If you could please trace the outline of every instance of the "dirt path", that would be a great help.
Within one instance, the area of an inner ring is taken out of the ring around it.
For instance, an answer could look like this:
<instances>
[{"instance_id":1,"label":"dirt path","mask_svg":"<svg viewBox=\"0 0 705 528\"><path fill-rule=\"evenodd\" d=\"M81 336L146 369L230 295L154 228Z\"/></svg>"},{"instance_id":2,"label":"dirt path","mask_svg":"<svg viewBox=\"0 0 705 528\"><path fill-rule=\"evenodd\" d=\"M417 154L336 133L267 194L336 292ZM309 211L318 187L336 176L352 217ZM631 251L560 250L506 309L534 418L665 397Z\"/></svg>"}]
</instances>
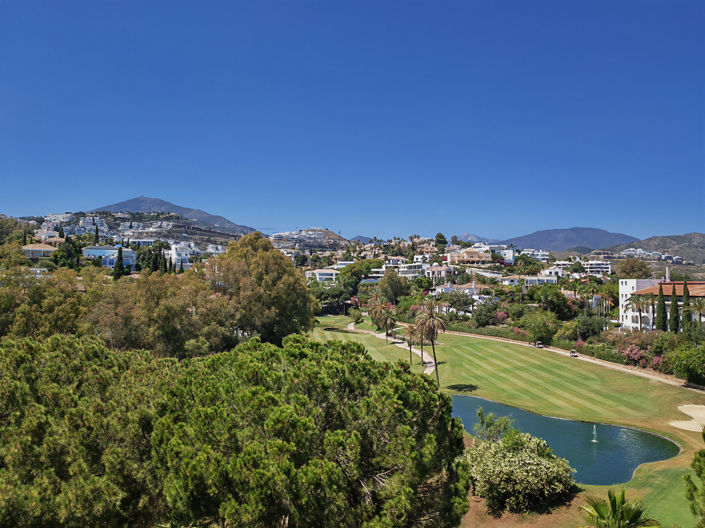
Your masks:
<instances>
[{"instance_id":1,"label":"dirt path","mask_svg":"<svg viewBox=\"0 0 705 528\"><path fill-rule=\"evenodd\" d=\"M420 357L422 361L426 366L424 373L428 375L432 375L435 368L435 364L432 357L424 350L423 352L415 347L412 347L412 352L416 355ZM377 333L373 331L361 329L356 329L354 322L348 324L346 328L350 331L360 333L368 333L380 339L386 339L385 334L383 333ZM392 344L405 350L408 350L408 346L405 342L396 340L393 336L392 338Z\"/></svg>"}]
</instances>

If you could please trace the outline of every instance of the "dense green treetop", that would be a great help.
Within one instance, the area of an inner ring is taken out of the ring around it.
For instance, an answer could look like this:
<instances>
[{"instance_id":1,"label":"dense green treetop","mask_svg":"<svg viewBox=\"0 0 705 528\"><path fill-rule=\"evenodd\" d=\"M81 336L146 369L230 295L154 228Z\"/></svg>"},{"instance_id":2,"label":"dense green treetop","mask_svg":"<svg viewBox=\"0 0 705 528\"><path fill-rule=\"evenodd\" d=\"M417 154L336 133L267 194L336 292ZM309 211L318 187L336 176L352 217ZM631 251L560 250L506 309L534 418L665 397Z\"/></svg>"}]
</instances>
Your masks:
<instances>
[{"instance_id":1,"label":"dense green treetop","mask_svg":"<svg viewBox=\"0 0 705 528\"><path fill-rule=\"evenodd\" d=\"M647 263L641 260L633 258L627 258L618 265L617 274L620 278L641 279L645 279L651 277L651 269Z\"/></svg>"},{"instance_id":2,"label":"dense green treetop","mask_svg":"<svg viewBox=\"0 0 705 528\"><path fill-rule=\"evenodd\" d=\"M462 424L451 416L451 399L437 390L431 378L411 373L407 365L375 362L359 344L335 342L317 343L296 335L285 338L282 348L254 339L230 352L183 361L154 359L148 352L111 352L95 337L54 336L45 341L3 339L0 343L0 494L0 527L205 525L217 522L227 527L316 526L403 527L456 525L467 508L468 468L463 458Z\"/></svg>"}]
</instances>

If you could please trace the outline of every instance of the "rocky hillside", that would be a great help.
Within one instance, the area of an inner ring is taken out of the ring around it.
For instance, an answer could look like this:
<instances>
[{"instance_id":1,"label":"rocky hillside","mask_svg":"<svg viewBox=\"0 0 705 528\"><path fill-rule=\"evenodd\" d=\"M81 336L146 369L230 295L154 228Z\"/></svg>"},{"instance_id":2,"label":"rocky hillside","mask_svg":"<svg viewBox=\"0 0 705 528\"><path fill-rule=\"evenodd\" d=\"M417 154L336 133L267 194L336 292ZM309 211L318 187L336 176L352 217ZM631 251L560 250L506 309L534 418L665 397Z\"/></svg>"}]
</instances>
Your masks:
<instances>
[{"instance_id":1,"label":"rocky hillside","mask_svg":"<svg viewBox=\"0 0 705 528\"><path fill-rule=\"evenodd\" d=\"M687 260L691 260L696 264L701 264L705 263L705 234L694 232L682 235L657 236L639 241L613 246L606 249L616 253L630 247L682 256Z\"/></svg>"},{"instance_id":2,"label":"rocky hillside","mask_svg":"<svg viewBox=\"0 0 705 528\"><path fill-rule=\"evenodd\" d=\"M188 207L179 206L169 202L156 198L141 196L139 197L94 209L90 212L108 211L109 212L126 212L141 213L156 212L175 213L188 219L192 220L198 225L216 231L240 235L249 233L255 230L249 226L239 225L234 223L221 216L212 215L202 210Z\"/></svg>"}]
</instances>

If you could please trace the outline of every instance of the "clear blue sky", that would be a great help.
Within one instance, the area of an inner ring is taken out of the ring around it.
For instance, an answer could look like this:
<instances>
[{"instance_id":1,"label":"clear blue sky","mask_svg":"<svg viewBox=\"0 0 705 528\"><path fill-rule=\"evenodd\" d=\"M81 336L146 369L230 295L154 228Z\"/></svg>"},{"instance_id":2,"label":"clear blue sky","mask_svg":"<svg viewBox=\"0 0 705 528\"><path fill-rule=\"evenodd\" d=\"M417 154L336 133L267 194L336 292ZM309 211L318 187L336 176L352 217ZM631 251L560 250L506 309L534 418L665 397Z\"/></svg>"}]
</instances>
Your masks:
<instances>
[{"instance_id":1,"label":"clear blue sky","mask_svg":"<svg viewBox=\"0 0 705 528\"><path fill-rule=\"evenodd\" d=\"M591 226L643 237L705 230L705 2L676 0L349 1L207 2L0 0L0 212L16 216L92 208L145 194L225 216L235 222L270 231L317 226L328 227L346 236L474 233L499 239L547 228Z\"/></svg>"}]
</instances>

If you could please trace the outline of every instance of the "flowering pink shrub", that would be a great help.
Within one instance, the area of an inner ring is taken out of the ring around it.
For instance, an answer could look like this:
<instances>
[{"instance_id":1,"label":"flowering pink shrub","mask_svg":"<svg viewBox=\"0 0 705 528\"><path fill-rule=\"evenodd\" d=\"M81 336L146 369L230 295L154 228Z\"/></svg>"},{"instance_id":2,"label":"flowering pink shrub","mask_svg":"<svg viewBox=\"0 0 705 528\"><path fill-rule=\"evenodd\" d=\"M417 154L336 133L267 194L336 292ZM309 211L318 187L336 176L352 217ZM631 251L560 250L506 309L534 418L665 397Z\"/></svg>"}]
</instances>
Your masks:
<instances>
[{"instance_id":1,"label":"flowering pink shrub","mask_svg":"<svg viewBox=\"0 0 705 528\"><path fill-rule=\"evenodd\" d=\"M581 340L577 340L575 346L575 347L578 352L582 352L586 344L586 342Z\"/></svg>"},{"instance_id":2,"label":"flowering pink shrub","mask_svg":"<svg viewBox=\"0 0 705 528\"><path fill-rule=\"evenodd\" d=\"M661 370L662 360L661 356L656 356L652 359L651 365L652 369L660 371Z\"/></svg>"},{"instance_id":3,"label":"flowering pink shrub","mask_svg":"<svg viewBox=\"0 0 705 528\"><path fill-rule=\"evenodd\" d=\"M528 335L528 332L516 326L513 327L513 332L515 335L526 336Z\"/></svg>"},{"instance_id":4,"label":"flowering pink shrub","mask_svg":"<svg viewBox=\"0 0 705 528\"><path fill-rule=\"evenodd\" d=\"M631 364L635 365L639 365L643 360L645 365L645 360L648 359L644 352L635 345L633 344L624 349L619 351L625 359Z\"/></svg>"},{"instance_id":5,"label":"flowering pink shrub","mask_svg":"<svg viewBox=\"0 0 705 528\"><path fill-rule=\"evenodd\" d=\"M504 311L496 311L493 316L495 326L496 325L500 325L504 323L509 317L508 313Z\"/></svg>"}]
</instances>

